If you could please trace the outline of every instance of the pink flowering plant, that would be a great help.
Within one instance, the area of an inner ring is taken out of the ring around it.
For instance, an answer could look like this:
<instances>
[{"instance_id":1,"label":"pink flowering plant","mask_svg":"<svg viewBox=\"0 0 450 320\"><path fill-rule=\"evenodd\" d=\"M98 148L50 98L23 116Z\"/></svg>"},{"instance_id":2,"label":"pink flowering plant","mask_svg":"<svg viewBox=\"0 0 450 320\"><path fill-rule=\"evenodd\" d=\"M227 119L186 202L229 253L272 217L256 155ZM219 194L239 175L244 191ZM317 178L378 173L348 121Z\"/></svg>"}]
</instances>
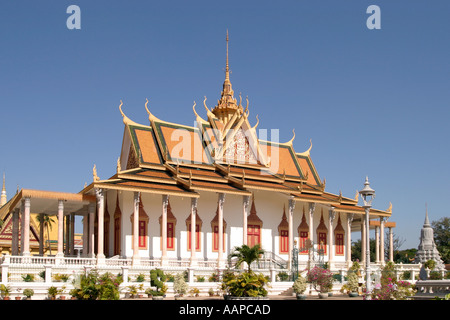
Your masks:
<instances>
[{"instance_id":1,"label":"pink flowering plant","mask_svg":"<svg viewBox=\"0 0 450 320\"><path fill-rule=\"evenodd\" d=\"M406 281L397 281L395 277L394 269L394 265L392 262L388 262L382 271L382 275L380 280L380 284L376 285L372 292L371 291L370 298L373 300L405 300L409 297L414 295L417 291L410 282Z\"/></svg>"},{"instance_id":2,"label":"pink flowering plant","mask_svg":"<svg viewBox=\"0 0 450 320\"><path fill-rule=\"evenodd\" d=\"M388 278L386 282L380 284L375 287L370 296L372 300L405 300L409 297L415 295L416 291L411 284L407 281L396 281L390 278Z\"/></svg>"},{"instance_id":3,"label":"pink flowering plant","mask_svg":"<svg viewBox=\"0 0 450 320\"><path fill-rule=\"evenodd\" d=\"M331 291L333 279L333 274L327 269L317 266L315 266L315 267L309 270L307 274L307 281L312 284L315 290L321 293L326 293L330 291Z\"/></svg>"}]
</instances>

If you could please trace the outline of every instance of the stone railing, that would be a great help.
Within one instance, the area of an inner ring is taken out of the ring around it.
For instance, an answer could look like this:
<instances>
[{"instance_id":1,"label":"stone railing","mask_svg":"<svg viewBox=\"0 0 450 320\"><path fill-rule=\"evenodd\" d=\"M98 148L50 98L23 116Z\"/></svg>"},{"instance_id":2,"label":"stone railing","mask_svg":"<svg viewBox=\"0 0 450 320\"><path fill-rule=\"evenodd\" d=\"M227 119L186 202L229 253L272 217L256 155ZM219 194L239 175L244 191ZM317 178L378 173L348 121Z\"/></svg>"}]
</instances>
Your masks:
<instances>
[{"instance_id":1,"label":"stone railing","mask_svg":"<svg viewBox=\"0 0 450 320\"><path fill-rule=\"evenodd\" d=\"M415 283L417 290L417 292L414 299L431 299L435 297L443 298L445 295L450 293L450 280L420 280Z\"/></svg>"}]
</instances>

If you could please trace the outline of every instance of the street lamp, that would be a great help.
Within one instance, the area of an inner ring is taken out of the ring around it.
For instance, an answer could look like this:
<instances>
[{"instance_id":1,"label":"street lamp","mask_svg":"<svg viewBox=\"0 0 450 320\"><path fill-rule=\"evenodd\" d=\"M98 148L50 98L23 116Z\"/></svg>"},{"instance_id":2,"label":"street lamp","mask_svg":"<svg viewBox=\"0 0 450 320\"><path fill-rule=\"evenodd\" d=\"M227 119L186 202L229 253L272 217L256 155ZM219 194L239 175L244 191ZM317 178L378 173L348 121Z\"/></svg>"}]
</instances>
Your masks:
<instances>
[{"instance_id":1,"label":"street lamp","mask_svg":"<svg viewBox=\"0 0 450 320\"><path fill-rule=\"evenodd\" d=\"M366 281L366 292L367 296L371 293L370 270L370 250L369 227L369 214L373 199L375 198L375 190L371 189L367 176L364 184L364 188L358 193L361 195L364 204L363 207L365 210L365 217L366 225L365 223L366 230L365 235L366 233L366 257L365 261Z\"/></svg>"}]
</instances>

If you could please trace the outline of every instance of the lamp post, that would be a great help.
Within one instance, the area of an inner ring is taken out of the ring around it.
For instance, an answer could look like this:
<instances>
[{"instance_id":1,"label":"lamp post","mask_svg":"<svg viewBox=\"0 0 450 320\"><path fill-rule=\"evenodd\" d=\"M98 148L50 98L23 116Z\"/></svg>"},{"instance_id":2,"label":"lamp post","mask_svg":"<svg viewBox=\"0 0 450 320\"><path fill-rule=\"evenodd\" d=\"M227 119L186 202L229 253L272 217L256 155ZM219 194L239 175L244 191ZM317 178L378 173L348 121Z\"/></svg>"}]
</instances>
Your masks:
<instances>
[{"instance_id":1,"label":"lamp post","mask_svg":"<svg viewBox=\"0 0 450 320\"><path fill-rule=\"evenodd\" d=\"M366 253L365 251L366 257L365 262L366 284L366 292L367 296L371 293L370 272L370 250L369 227L369 214L373 199L375 198L375 190L371 189L367 176L364 184L364 188L358 193L361 195L364 204L363 207L365 210L365 219L366 225L365 223L366 230L365 235L366 233Z\"/></svg>"}]
</instances>

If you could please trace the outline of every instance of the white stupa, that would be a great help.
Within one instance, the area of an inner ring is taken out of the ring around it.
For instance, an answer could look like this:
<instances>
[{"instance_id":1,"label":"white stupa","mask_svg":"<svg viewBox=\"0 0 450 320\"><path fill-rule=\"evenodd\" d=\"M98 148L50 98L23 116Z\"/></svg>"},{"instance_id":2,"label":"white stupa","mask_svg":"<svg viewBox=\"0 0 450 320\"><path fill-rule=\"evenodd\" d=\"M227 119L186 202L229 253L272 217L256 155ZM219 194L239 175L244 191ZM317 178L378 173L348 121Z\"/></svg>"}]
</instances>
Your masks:
<instances>
[{"instance_id":1,"label":"white stupa","mask_svg":"<svg viewBox=\"0 0 450 320\"><path fill-rule=\"evenodd\" d=\"M442 260L440 255L436 247L434 240L434 231L429 222L428 213L426 209L426 215L424 224L421 230L420 243L418 247L418 250L415 257L415 262L423 264L429 260L433 260L437 263L435 269L444 269L445 267Z\"/></svg>"}]
</instances>

